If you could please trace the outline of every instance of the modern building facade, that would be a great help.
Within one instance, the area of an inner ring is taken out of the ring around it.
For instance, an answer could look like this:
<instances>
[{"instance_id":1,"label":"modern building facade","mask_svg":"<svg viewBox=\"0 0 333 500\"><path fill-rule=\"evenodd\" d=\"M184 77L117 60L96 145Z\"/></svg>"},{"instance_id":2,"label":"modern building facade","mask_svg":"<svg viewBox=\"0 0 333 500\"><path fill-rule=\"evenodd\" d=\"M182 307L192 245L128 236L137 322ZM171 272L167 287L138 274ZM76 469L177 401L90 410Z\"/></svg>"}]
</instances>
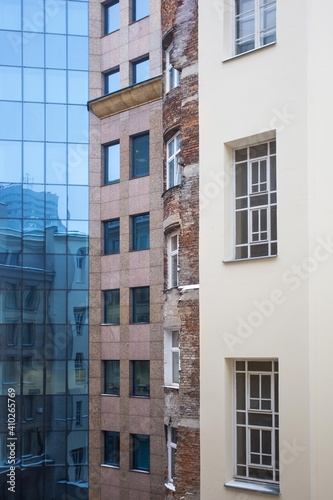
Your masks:
<instances>
[{"instance_id":1,"label":"modern building facade","mask_svg":"<svg viewBox=\"0 0 333 500\"><path fill-rule=\"evenodd\" d=\"M250 1L199 2L200 120L200 301L201 323L201 498L211 500L268 499L275 495L287 500L320 500L331 496L329 462L331 437L330 424L333 408L326 389L332 385L332 372L329 359L332 347L330 331L331 317L331 236L332 216L329 189L332 172L326 157L329 151L331 118L333 107L329 89L333 74L328 62L332 36L329 27L331 3L268 1Z\"/></svg>"},{"instance_id":2,"label":"modern building facade","mask_svg":"<svg viewBox=\"0 0 333 500\"><path fill-rule=\"evenodd\" d=\"M86 108L88 93L88 1L57 1L33 2L0 0L0 116L0 232L0 361L1 420L0 447L0 497L5 498L35 499L88 498L88 491L88 219L88 114Z\"/></svg>"}]
</instances>

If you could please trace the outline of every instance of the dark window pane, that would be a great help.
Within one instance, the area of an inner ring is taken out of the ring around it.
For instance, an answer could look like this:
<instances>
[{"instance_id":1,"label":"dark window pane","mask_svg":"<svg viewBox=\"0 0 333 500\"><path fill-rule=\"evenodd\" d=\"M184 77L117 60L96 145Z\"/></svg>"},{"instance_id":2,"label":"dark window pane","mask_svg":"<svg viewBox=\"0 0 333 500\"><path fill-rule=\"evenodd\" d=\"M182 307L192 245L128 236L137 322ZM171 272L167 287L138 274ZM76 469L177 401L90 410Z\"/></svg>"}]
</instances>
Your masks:
<instances>
[{"instance_id":1,"label":"dark window pane","mask_svg":"<svg viewBox=\"0 0 333 500\"><path fill-rule=\"evenodd\" d=\"M104 323L111 324L120 324L120 293L119 289L104 291Z\"/></svg>"},{"instance_id":2,"label":"dark window pane","mask_svg":"<svg viewBox=\"0 0 333 500\"><path fill-rule=\"evenodd\" d=\"M248 194L247 177L247 165L248 164L244 163L236 166L236 197L245 196Z\"/></svg>"},{"instance_id":3,"label":"dark window pane","mask_svg":"<svg viewBox=\"0 0 333 500\"><path fill-rule=\"evenodd\" d=\"M139 323L149 323L150 319L150 308L149 291L149 287L141 287L137 288L132 288L132 324Z\"/></svg>"},{"instance_id":4,"label":"dark window pane","mask_svg":"<svg viewBox=\"0 0 333 500\"><path fill-rule=\"evenodd\" d=\"M119 253L120 231L120 223L119 219L115 219L104 223L104 250L105 254L114 254Z\"/></svg>"},{"instance_id":5,"label":"dark window pane","mask_svg":"<svg viewBox=\"0 0 333 500\"><path fill-rule=\"evenodd\" d=\"M237 427L237 464L246 464L246 448L247 450L246 441L246 428L244 427Z\"/></svg>"},{"instance_id":6,"label":"dark window pane","mask_svg":"<svg viewBox=\"0 0 333 500\"><path fill-rule=\"evenodd\" d=\"M246 211L240 211L236 213L236 244L246 244L248 241L248 212Z\"/></svg>"},{"instance_id":7,"label":"dark window pane","mask_svg":"<svg viewBox=\"0 0 333 500\"><path fill-rule=\"evenodd\" d=\"M149 0L132 0L132 20L133 22L138 20L149 15Z\"/></svg>"},{"instance_id":8,"label":"dark window pane","mask_svg":"<svg viewBox=\"0 0 333 500\"><path fill-rule=\"evenodd\" d=\"M104 463L110 465L114 466L119 467L120 463L120 433L116 432L106 431L105 434L105 444Z\"/></svg>"},{"instance_id":9,"label":"dark window pane","mask_svg":"<svg viewBox=\"0 0 333 500\"><path fill-rule=\"evenodd\" d=\"M248 416L248 421L249 425L272 427L272 415L270 414L252 413L251 411Z\"/></svg>"},{"instance_id":10,"label":"dark window pane","mask_svg":"<svg viewBox=\"0 0 333 500\"><path fill-rule=\"evenodd\" d=\"M132 178L144 176L149 174L149 133L145 133L132 138Z\"/></svg>"},{"instance_id":11,"label":"dark window pane","mask_svg":"<svg viewBox=\"0 0 333 500\"><path fill-rule=\"evenodd\" d=\"M268 152L268 144L266 143L258 145L257 145L250 147L250 159L256 158L264 156L267 156Z\"/></svg>"},{"instance_id":12,"label":"dark window pane","mask_svg":"<svg viewBox=\"0 0 333 500\"><path fill-rule=\"evenodd\" d=\"M132 437L132 468L138 470L148 471L149 473L150 467L150 436L139 434L133 434Z\"/></svg>"},{"instance_id":13,"label":"dark window pane","mask_svg":"<svg viewBox=\"0 0 333 500\"><path fill-rule=\"evenodd\" d=\"M132 395L134 396L149 397L150 391L150 361L132 361Z\"/></svg>"},{"instance_id":14,"label":"dark window pane","mask_svg":"<svg viewBox=\"0 0 333 500\"><path fill-rule=\"evenodd\" d=\"M246 409L245 402L245 374L243 373L237 373L236 376L236 390L237 406L236 406L238 410L244 410Z\"/></svg>"},{"instance_id":15,"label":"dark window pane","mask_svg":"<svg viewBox=\"0 0 333 500\"><path fill-rule=\"evenodd\" d=\"M269 361L249 361L248 364L248 370L251 371L265 371L269 372L272 371L272 363Z\"/></svg>"},{"instance_id":16,"label":"dark window pane","mask_svg":"<svg viewBox=\"0 0 333 500\"><path fill-rule=\"evenodd\" d=\"M104 17L105 27L104 34L108 34L114 31L119 29L120 25L119 12L119 1L114 1L104 6L104 13L105 19Z\"/></svg>"},{"instance_id":17,"label":"dark window pane","mask_svg":"<svg viewBox=\"0 0 333 500\"><path fill-rule=\"evenodd\" d=\"M145 215L140 215L132 217L132 250L141 250L149 248L149 239L150 241L149 232L150 222L149 218L149 214L143 214Z\"/></svg>"},{"instance_id":18,"label":"dark window pane","mask_svg":"<svg viewBox=\"0 0 333 500\"><path fill-rule=\"evenodd\" d=\"M104 387L105 394L118 395L120 394L120 360L110 360L104 362L105 376L105 389Z\"/></svg>"}]
</instances>

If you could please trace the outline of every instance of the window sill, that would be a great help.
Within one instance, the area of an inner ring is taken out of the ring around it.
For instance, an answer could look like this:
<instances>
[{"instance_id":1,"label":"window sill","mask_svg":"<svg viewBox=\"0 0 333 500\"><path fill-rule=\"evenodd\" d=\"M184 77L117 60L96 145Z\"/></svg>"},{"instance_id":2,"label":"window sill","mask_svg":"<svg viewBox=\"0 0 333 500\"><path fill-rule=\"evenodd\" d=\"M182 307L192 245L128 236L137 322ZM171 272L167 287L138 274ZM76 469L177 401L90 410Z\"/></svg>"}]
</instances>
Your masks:
<instances>
[{"instance_id":1,"label":"window sill","mask_svg":"<svg viewBox=\"0 0 333 500\"><path fill-rule=\"evenodd\" d=\"M222 60L222 63L225 63L243 56L254 53L255 52L266 49L266 48L274 46L277 42L275 41L269 44L254 48L254 49L244 52L240 54L236 54L228 58Z\"/></svg>"},{"instance_id":2,"label":"window sill","mask_svg":"<svg viewBox=\"0 0 333 500\"><path fill-rule=\"evenodd\" d=\"M101 396L102 396L118 397L119 399L120 395L121 394L116 394L102 393Z\"/></svg>"},{"instance_id":3,"label":"window sill","mask_svg":"<svg viewBox=\"0 0 333 500\"><path fill-rule=\"evenodd\" d=\"M278 496L280 495L280 488L278 485L256 482L239 480L235 479L227 482L224 485L225 487L256 492L260 493L264 493L273 495Z\"/></svg>"},{"instance_id":4,"label":"window sill","mask_svg":"<svg viewBox=\"0 0 333 500\"><path fill-rule=\"evenodd\" d=\"M120 466L113 465L109 464L101 464L101 467L109 468L114 469L118 469L119 471L120 467Z\"/></svg>"},{"instance_id":5,"label":"window sill","mask_svg":"<svg viewBox=\"0 0 333 500\"><path fill-rule=\"evenodd\" d=\"M179 384L177 385L164 385L163 387L166 389L172 389L179 390Z\"/></svg>"},{"instance_id":6,"label":"window sill","mask_svg":"<svg viewBox=\"0 0 333 500\"><path fill-rule=\"evenodd\" d=\"M252 257L248 258L234 259L222 260L222 263L227 264L231 263L244 262L260 260L265 259L274 259L278 257L278 255L273 255L271 256L264 256Z\"/></svg>"},{"instance_id":7,"label":"window sill","mask_svg":"<svg viewBox=\"0 0 333 500\"><path fill-rule=\"evenodd\" d=\"M130 469L130 472L133 472L145 474L150 474L150 472L148 471L137 469Z\"/></svg>"},{"instance_id":8,"label":"window sill","mask_svg":"<svg viewBox=\"0 0 333 500\"><path fill-rule=\"evenodd\" d=\"M169 483L165 483L165 487L170 490L172 491L176 491L175 488L174 484L171 482L167 482Z\"/></svg>"}]
</instances>

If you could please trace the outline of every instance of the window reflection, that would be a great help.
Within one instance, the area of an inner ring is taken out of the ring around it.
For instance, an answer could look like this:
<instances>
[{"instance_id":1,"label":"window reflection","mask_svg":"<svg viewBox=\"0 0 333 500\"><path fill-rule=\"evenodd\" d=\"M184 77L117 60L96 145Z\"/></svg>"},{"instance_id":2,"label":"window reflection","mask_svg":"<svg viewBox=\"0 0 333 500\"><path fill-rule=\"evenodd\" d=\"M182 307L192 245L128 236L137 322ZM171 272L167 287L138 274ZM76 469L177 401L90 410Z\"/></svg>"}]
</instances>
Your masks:
<instances>
[{"instance_id":1,"label":"window reflection","mask_svg":"<svg viewBox=\"0 0 333 500\"><path fill-rule=\"evenodd\" d=\"M23 44L23 65L33 67L44 67L44 35L35 33L32 37L29 38L29 43Z\"/></svg>"},{"instance_id":2,"label":"window reflection","mask_svg":"<svg viewBox=\"0 0 333 500\"><path fill-rule=\"evenodd\" d=\"M48 183L61 184L66 184L66 174L67 170L66 165L66 144L60 143L52 143L50 144L46 144L46 180Z\"/></svg>"},{"instance_id":3,"label":"window reflection","mask_svg":"<svg viewBox=\"0 0 333 500\"><path fill-rule=\"evenodd\" d=\"M23 174L25 182L44 183L44 144L41 142L24 142L23 147Z\"/></svg>"},{"instance_id":4,"label":"window reflection","mask_svg":"<svg viewBox=\"0 0 333 500\"><path fill-rule=\"evenodd\" d=\"M22 72L21 68L11 67L0 67L0 99L3 100L18 100L18 101L22 99L21 82L21 78Z\"/></svg>"},{"instance_id":5,"label":"window reflection","mask_svg":"<svg viewBox=\"0 0 333 500\"><path fill-rule=\"evenodd\" d=\"M81 104L88 101L88 73L81 71L68 71L68 102L71 104Z\"/></svg>"},{"instance_id":6,"label":"window reflection","mask_svg":"<svg viewBox=\"0 0 333 500\"><path fill-rule=\"evenodd\" d=\"M7 120L0 120L0 139L19 140L22 138L22 104L18 102L0 102L0 116L5 116ZM0 47L1 45L1 40L0 41ZM0 37L1 38L1 32Z\"/></svg>"},{"instance_id":7,"label":"window reflection","mask_svg":"<svg viewBox=\"0 0 333 500\"><path fill-rule=\"evenodd\" d=\"M66 69L66 36L62 35L45 35L46 59L46 67L51 68Z\"/></svg>"},{"instance_id":8,"label":"window reflection","mask_svg":"<svg viewBox=\"0 0 333 500\"><path fill-rule=\"evenodd\" d=\"M66 103L66 70L46 70L46 101L56 103Z\"/></svg>"},{"instance_id":9,"label":"window reflection","mask_svg":"<svg viewBox=\"0 0 333 500\"><path fill-rule=\"evenodd\" d=\"M83 186L68 186L68 218L71 219L84 220L88 219L88 188Z\"/></svg>"},{"instance_id":10,"label":"window reflection","mask_svg":"<svg viewBox=\"0 0 333 500\"><path fill-rule=\"evenodd\" d=\"M24 128L23 133L23 137L25 140L38 141L44 141L44 105L35 103L23 103L23 124Z\"/></svg>"},{"instance_id":11,"label":"window reflection","mask_svg":"<svg viewBox=\"0 0 333 500\"><path fill-rule=\"evenodd\" d=\"M75 36L68 36L68 69L81 70L88 70L88 42L87 38L83 37Z\"/></svg>"},{"instance_id":12,"label":"window reflection","mask_svg":"<svg viewBox=\"0 0 333 500\"><path fill-rule=\"evenodd\" d=\"M22 147L21 142L11 141L0 141L0 178L1 182L22 182L22 170L21 149ZM3 197L3 193L2 191L0 197ZM4 207L0 208L3 212Z\"/></svg>"},{"instance_id":13,"label":"window reflection","mask_svg":"<svg viewBox=\"0 0 333 500\"><path fill-rule=\"evenodd\" d=\"M66 114L66 106L59 104L46 104L46 140L54 142L65 142L66 140L67 125Z\"/></svg>"},{"instance_id":14,"label":"window reflection","mask_svg":"<svg viewBox=\"0 0 333 500\"><path fill-rule=\"evenodd\" d=\"M82 144L68 144L68 180L69 184L88 185L88 145Z\"/></svg>"},{"instance_id":15,"label":"window reflection","mask_svg":"<svg viewBox=\"0 0 333 500\"><path fill-rule=\"evenodd\" d=\"M44 27L44 11L40 4L39 0L31 0L27 1L23 1L23 27L24 31L33 32L42 32Z\"/></svg>"},{"instance_id":16,"label":"window reflection","mask_svg":"<svg viewBox=\"0 0 333 500\"><path fill-rule=\"evenodd\" d=\"M87 133L88 127L88 121L89 115L86 106L70 105L68 107L68 141L71 142L88 143L88 137Z\"/></svg>"}]
</instances>

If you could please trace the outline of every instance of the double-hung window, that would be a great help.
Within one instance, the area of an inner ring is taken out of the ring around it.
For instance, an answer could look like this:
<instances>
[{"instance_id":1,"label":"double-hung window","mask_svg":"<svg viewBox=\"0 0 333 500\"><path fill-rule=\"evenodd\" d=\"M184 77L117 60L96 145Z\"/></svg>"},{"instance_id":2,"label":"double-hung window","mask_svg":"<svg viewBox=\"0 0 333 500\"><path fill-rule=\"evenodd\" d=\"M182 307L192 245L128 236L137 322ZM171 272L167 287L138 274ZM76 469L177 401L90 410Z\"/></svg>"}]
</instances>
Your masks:
<instances>
[{"instance_id":1,"label":"double-hung window","mask_svg":"<svg viewBox=\"0 0 333 500\"><path fill-rule=\"evenodd\" d=\"M174 68L174 67L171 62L171 54L173 49L173 45L170 45L166 51L166 92L169 92L170 90L179 86L180 78L180 74L178 70Z\"/></svg>"},{"instance_id":2,"label":"double-hung window","mask_svg":"<svg viewBox=\"0 0 333 500\"><path fill-rule=\"evenodd\" d=\"M276 0L235 0L235 50L236 54L240 54L269 44L276 41Z\"/></svg>"},{"instance_id":3,"label":"double-hung window","mask_svg":"<svg viewBox=\"0 0 333 500\"><path fill-rule=\"evenodd\" d=\"M167 189L177 185L181 184L181 175L179 163L180 147L180 133L176 133L167 143L166 148L167 178Z\"/></svg>"},{"instance_id":4,"label":"double-hung window","mask_svg":"<svg viewBox=\"0 0 333 500\"><path fill-rule=\"evenodd\" d=\"M235 259L244 259L277 255L277 202L276 179L276 141L271 141L235 150Z\"/></svg>"},{"instance_id":5,"label":"double-hung window","mask_svg":"<svg viewBox=\"0 0 333 500\"><path fill-rule=\"evenodd\" d=\"M236 427L235 470L235 477L244 480L277 484L279 480L279 464L278 383L278 361L254 361L236 360L235 365L235 423Z\"/></svg>"}]
</instances>

